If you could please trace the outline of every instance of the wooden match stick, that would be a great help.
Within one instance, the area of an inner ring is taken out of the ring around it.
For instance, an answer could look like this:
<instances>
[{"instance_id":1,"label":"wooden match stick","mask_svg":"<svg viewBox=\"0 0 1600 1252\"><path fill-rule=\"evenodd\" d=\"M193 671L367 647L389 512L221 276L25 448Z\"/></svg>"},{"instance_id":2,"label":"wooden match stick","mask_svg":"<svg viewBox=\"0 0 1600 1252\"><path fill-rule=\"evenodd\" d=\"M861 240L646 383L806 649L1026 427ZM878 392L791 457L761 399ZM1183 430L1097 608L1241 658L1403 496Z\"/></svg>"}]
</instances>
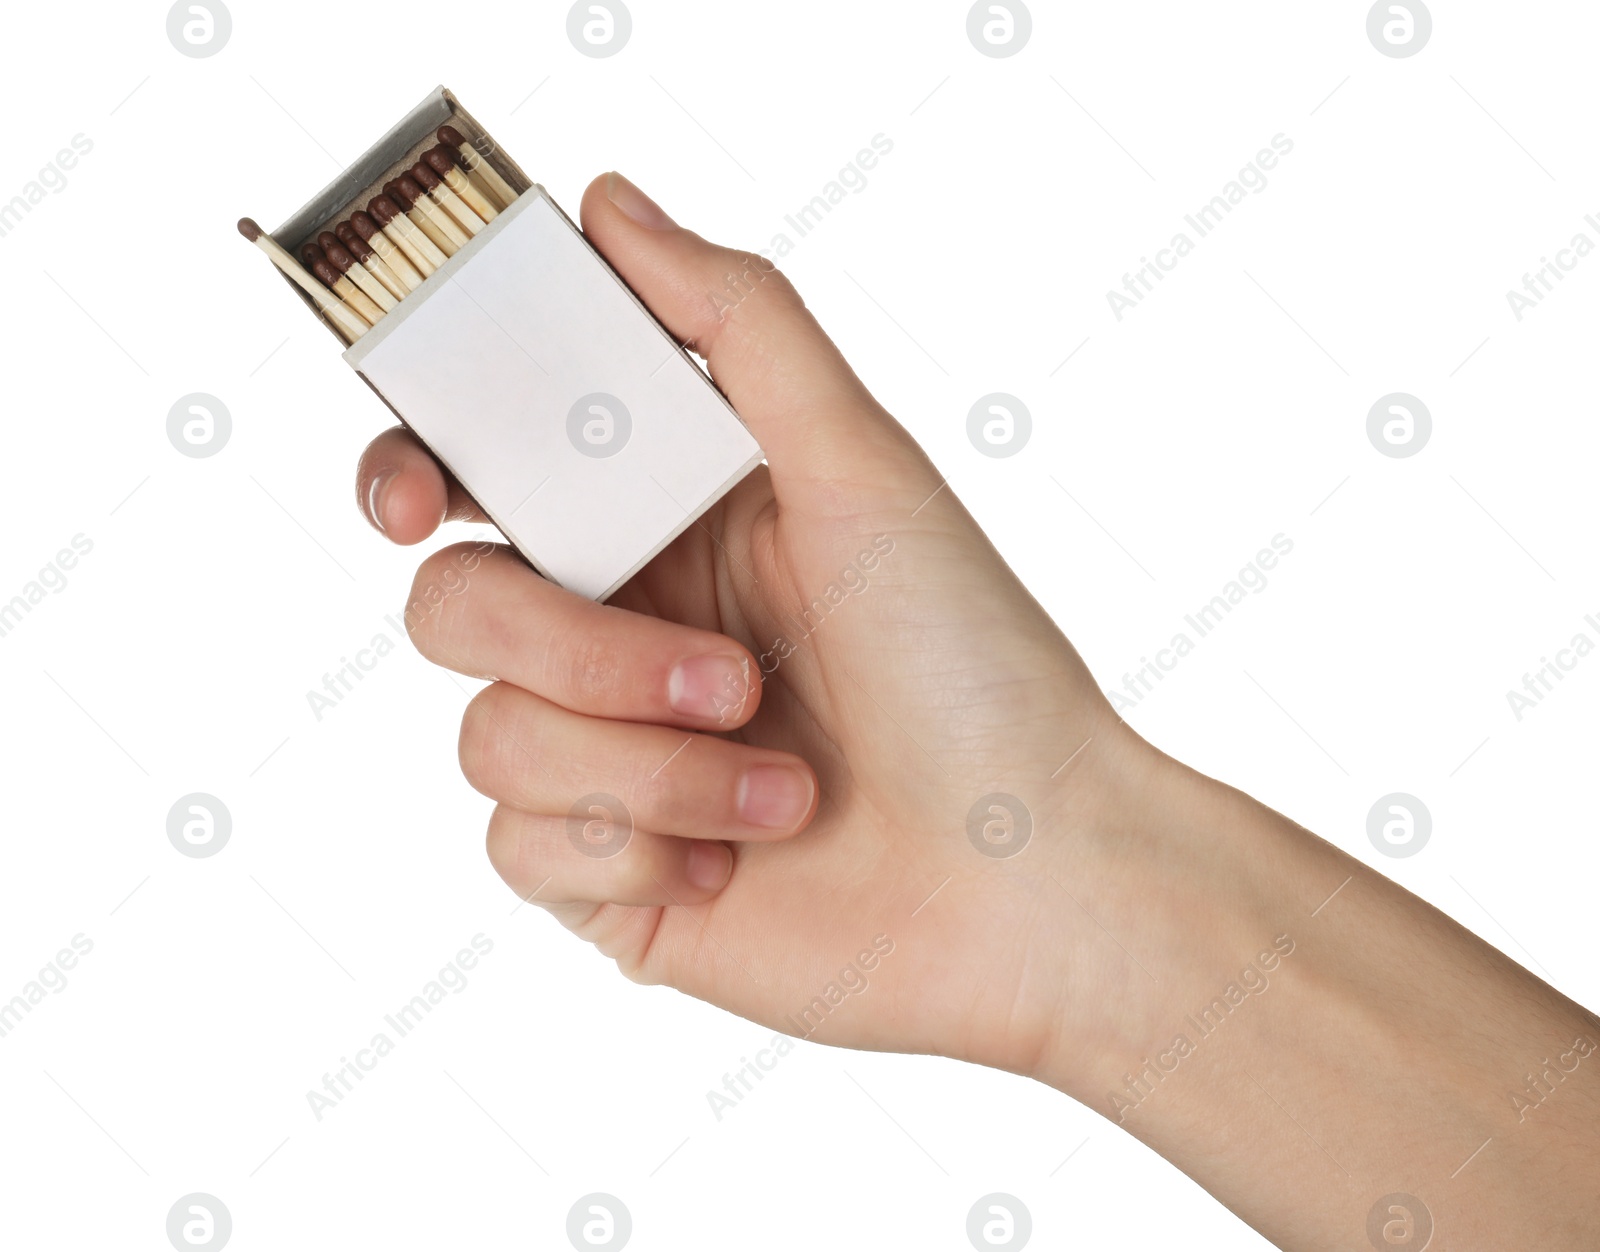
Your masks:
<instances>
[{"instance_id":1,"label":"wooden match stick","mask_svg":"<svg viewBox=\"0 0 1600 1252\"><path fill-rule=\"evenodd\" d=\"M375 198L369 203L368 210L371 216L391 240L400 247L406 257L424 279L445 263L446 258L431 240L415 227L407 216L386 193Z\"/></svg>"},{"instance_id":2,"label":"wooden match stick","mask_svg":"<svg viewBox=\"0 0 1600 1252\"><path fill-rule=\"evenodd\" d=\"M483 227L485 223L424 161L418 160L411 169L411 176L431 199L459 228L469 238L476 235Z\"/></svg>"},{"instance_id":3,"label":"wooden match stick","mask_svg":"<svg viewBox=\"0 0 1600 1252\"><path fill-rule=\"evenodd\" d=\"M467 241L468 237L426 194L416 180L407 173L403 173L384 189L393 198L399 195L397 202L411 214L412 218L447 256L453 256Z\"/></svg>"},{"instance_id":4,"label":"wooden match stick","mask_svg":"<svg viewBox=\"0 0 1600 1252\"><path fill-rule=\"evenodd\" d=\"M396 203L413 229L435 249L446 261L434 261L435 269L456 254L456 247L421 209L400 185L400 179L390 179L389 183L384 183L384 194ZM429 254L429 261L435 259Z\"/></svg>"},{"instance_id":5,"label":"wooden match stick","mask_svg":"<svg viewBox=\"0 0 1600 1252\"><path fill-rule=\"evenodd\" d=\"M354 254L345 247L333 231L322 231L317 238L317 244L329 262L371 299L382 312L387 313L396 307L397 299L371 274L359 264Z\"/></svg>"},{"instance_id":6,"label":"wooden match stick","mask_svg":"<svg viewBox=\"0 0 1600 1252\"><path fill-rule=\"evenodd\" d=\"M357 211L351 214L350 222L356 234L373 249L378 256L399 278L408 290L415 290L421 286L426 276L412 261L410 257L374 218L372 214L364 211Z\"/></svg>"},{"instance_id":7,"label":"wooden match stick","mask_svg":"<svg viewBox=\"0 0 1600 1252\"><path fill-rule=\"evenodd\" d=\"M322 313L348 343L353 343L368 330L369 326L352 312L300 266L289 253L280 246L250 218L243 218L237 223L240 233L265 253L274 264L307 293Z\"/></svg>"},{"instance_id":8,"label":"wooden match stick","mask_svg":"<svg viewBox=\"0 0 1600 1252\"><path fill-rule=\"evenodd\" d=\"M315 243L308 243L301 248L301 258L306 267L326 286L360 317L370 325L376 324L384 315L383 311L352 282L337 271Z\"/></svg>"},{"instance_id":9,"label":"wooden match stick","mask_svg":"<svg viewBox=\"0 0 1600 1252\"><path fill-rule=\"evenodd\" d=\"M441 143L423 154L422 159L445 183L462 200L486 223L498 216L498 211L488 198L458 167L446 145Z\"/></svg>"},{"instance_id":10,"label":"wooden match stick","mask_svg":"<svg viewBox=\"0 0 1600 1252\"><path fill-rule=\"evenodd\" d=\"M481 155L454 127L446 125L440 127L436 133L439 140L459 154L464 167L475 180L479 180L500 203L501 208L508 207L518 198L517 194L486 158Z\"/></svg>"},{"instance_id":11,"label":"wooden match stick","mask_svg":"<svg viewBox=\"0 0 1600 1252\"><path fill-rule=\"evenodd\" d=\"M377 279L395 300L402 299L410 290L396 273L358 233L349 221L336 224L334 231L339 241L373 277Z\"/></svg>"}]
</instances>

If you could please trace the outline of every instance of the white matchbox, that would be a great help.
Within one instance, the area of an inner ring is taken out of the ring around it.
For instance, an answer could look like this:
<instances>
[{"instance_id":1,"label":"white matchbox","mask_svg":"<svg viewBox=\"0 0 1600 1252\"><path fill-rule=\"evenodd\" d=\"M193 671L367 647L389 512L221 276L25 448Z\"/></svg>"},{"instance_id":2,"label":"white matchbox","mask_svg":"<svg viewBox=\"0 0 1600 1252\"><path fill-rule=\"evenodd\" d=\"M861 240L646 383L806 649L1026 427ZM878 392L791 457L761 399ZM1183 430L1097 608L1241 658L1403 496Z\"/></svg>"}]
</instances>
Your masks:
<instances>
[{"instance_id":1,"label":"white matchbox","mask_svg":"<svg viewBox=\"0 0 1600 1252\"><path fill-rule=\"evenodd\" d=\"M592 599L605 600L764 459L758 444L709 378L602 259L541 186L532 184L442 87L272 237L291 252L367 202L384 181L411 163L447 121L466 136L521 195L345 351L344 358L459 481L524 559L549 580Z\"/></svg>"}]
</instances>

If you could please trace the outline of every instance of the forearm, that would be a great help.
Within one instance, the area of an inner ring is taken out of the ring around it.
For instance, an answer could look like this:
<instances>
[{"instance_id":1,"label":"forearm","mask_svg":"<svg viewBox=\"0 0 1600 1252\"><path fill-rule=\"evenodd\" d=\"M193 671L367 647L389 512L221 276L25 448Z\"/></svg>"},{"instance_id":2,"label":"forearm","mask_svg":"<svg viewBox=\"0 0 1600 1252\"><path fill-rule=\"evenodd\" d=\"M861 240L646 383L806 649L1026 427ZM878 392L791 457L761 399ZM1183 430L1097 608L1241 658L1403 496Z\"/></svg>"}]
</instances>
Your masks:
<instances>
[{"instance_id":1,"label":"forearm","mask_svg":"<svg viewBox=\"0 0 1600 1252\"><path fill-rule=\"evenodd\" d=\"M1146 970L1132 969L1095 1046L1084 1048L1082 1032L1038 1074L1151 1145L1275 1242L1290 1249L1366 1248L1368 1215L1381 1198L1400 1192L1423 1201L1435 1226L1431 1249L1600 1247L1600 1025L1594 1016L1404 889L1238 792L1178 769L1148 802L1130 861L1159 855L1165 870L1123 904L1103 890L1102 921Z\"/></svg>"}]
</instances>

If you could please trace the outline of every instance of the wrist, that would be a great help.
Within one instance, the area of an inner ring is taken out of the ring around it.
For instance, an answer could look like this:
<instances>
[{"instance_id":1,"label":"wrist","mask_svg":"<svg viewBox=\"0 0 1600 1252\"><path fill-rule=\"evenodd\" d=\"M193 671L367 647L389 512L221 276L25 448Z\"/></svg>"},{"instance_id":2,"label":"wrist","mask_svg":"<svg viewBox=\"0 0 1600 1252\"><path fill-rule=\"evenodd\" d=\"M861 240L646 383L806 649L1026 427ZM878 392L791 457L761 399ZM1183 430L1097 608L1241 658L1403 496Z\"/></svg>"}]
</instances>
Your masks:
<instances>
[{"instance_id":1,"label":"wrist","mask_svg":"<svg viewBox=\"0 0 1600 1252\"><path fill-rule=\"evenodd\" d=\"M1374 1204L1399 1194L1432 1207L1431 1217L1498 1247L1518 1224L1541 1231L1544 1246L1580 1246L1575 1232L1600 1224L1600 1203L1575 1204L1570 1189L1539 1162L1600 1153L1600 1085L1577 1072L1600 1047L1597 1020L1463 928L1386 878L1243 794L1160 757L1126 776L1120 811L1104 812L1068 846L1068 862L1050 871L1072 890L1054 921L1058 978L1076 988L1027 1072L1086 1104L1154 1148L1281 1246L1352 1246Z\"/></svg>"},{"instance_id":2,"label":"wrist","mask_svg":"<svg viewBox=\"0 0 1600 1252\"><path fill-rule=\"evenodd\" d=\"M1060 808L1070 833L1038 867L1056 891L1045 944L1063 986L1073 987L1028 1073L1124 1125L1223 1021L1245 1020L1302 956L1306 896L1331 892L1345 875L1342 855L1240 792L1186 768L1123 729L1129 740L1110 752L1093 800L1066 801Z\"/></svg>"}]
</instances>

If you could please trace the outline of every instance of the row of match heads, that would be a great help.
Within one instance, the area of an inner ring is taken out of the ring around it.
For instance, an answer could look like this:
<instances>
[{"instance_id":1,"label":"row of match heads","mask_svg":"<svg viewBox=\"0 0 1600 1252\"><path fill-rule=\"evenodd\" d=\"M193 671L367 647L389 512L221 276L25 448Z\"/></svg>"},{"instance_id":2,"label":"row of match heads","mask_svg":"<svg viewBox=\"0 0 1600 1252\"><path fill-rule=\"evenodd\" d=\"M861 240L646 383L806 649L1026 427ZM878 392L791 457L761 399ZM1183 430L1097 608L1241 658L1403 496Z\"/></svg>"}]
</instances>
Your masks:
<instances>
[{"instance_id":1,"label":"row of match heads","mask_svg":"<svg viewBox=\"0 0 1600 1252\"><path fill-rule=\"evenodd\" d=\"M386 184L364 211L357 211L301 247L301 265L250 218L241 219L237 228L307 293L348 344L355 341L393 309L518 197L516 192L493 167L454 127L446 125L437 130L438 145L424 152L416 163Z\"/></svg>"}]
</instances>

